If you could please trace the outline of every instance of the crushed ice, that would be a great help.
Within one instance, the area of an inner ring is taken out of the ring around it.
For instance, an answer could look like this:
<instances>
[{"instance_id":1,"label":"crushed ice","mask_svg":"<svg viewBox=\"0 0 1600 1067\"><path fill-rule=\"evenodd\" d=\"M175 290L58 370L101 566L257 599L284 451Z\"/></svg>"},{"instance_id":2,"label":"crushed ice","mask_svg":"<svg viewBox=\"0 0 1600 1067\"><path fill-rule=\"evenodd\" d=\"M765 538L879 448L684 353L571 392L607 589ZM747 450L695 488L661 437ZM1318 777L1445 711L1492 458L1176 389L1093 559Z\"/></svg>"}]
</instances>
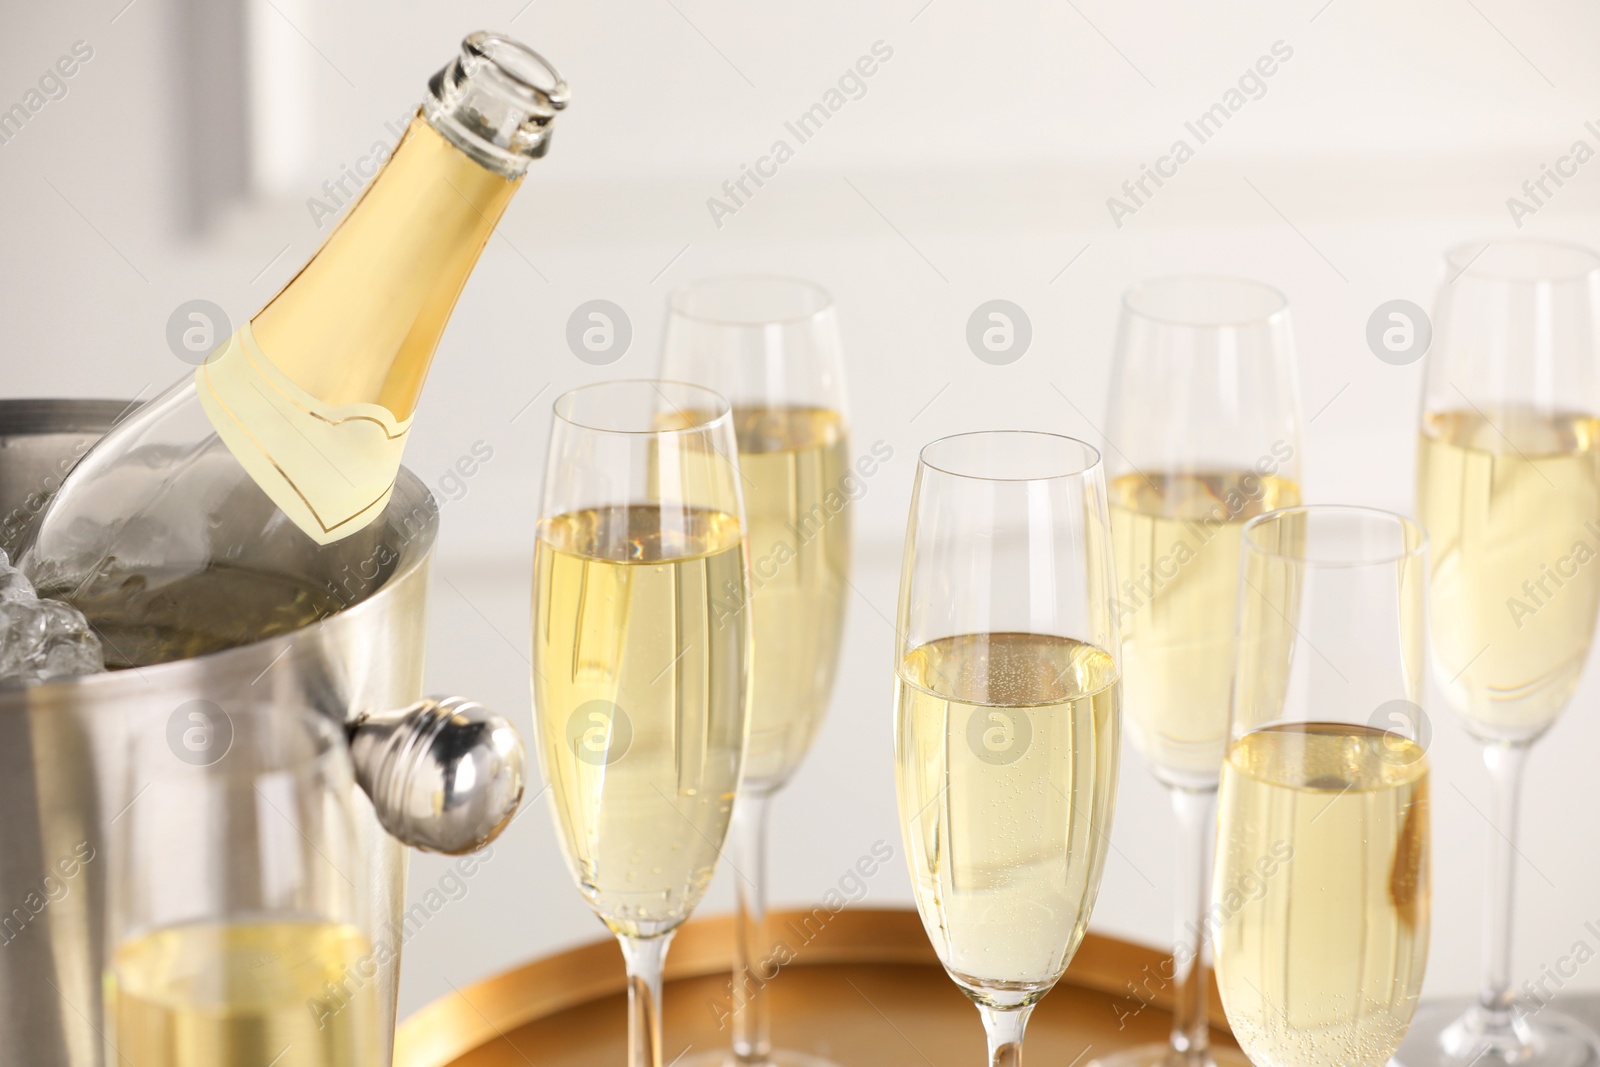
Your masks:
<instances>
[{"instance_id":1,"label":"crushed ice","mask_svg":"<svg viewBox=\"0 0 1600 1067\"><path fill-rule=\"evenodd\" d=\"M5 552L0 550L0 682L34 682L104 671L102 648L83 615L70 605L56 600L39 598L28 579L12 566Z\"/></svg>"}]
</instances>

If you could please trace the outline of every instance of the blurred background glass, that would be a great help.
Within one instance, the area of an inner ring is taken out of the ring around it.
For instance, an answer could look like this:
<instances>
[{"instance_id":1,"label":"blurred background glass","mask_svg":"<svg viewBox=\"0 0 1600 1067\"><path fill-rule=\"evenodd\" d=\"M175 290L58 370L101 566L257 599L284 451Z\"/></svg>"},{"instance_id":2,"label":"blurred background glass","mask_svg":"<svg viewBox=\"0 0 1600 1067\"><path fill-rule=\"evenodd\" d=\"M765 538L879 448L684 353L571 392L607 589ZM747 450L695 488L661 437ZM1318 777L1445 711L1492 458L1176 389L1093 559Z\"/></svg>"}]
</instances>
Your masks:
<instances>
[{"instance_id":1,"label":"blurred background glass","mask_svg":"<svg viewBox=\"0 0 1600 1067\"><path fill-rule=\"evenodd\" d=\"M826 1061L771 1046L769 999L761 994L783 939L766 924L769 802L799 768L827 709L839 658L849 579L851 504L863 485L851 467L841 348L833 299L820 286L793 279L763 277L697 279L672 293L661 368L664 379L702 383L730 401L745 505L752 642L750 725L732 838L739 920L733 976L733 1048L707 1051L691 1064L776 1064L826 1067Z\"/></svg>"},{"instance_id":2,"label":"blurred background glass","mask_svg":"<svg viewBox=\"0 0 1600 1067\"><path fill-rule=\"evenodd\" d=\"M1513 966L1521 784L1530 748L1566 710L1589 658L1600 599L1600 577L1580 562L1592 559L1600 526L1600 255L1581 246L1547 241L1510 240L1460 245L1446 256L1448 276L1436 300L1439 342L1429 357L1419 436L1416 511L1431 533L1435 563L1430 588L1433 675L1442 700L1477 741L1492 790L1487 870L1484 875L1481 980L1475 1003L1440 1001L1425 1008L1398 1060L1409 1067L1470 1060L1488 1067L1574 1067L1600 1059L1600 1038L1592 1028L1540 1003L1536 1018L1522 1018Z\"/></svg>"},{"instance_id":3,"label":"blurred background glass","mask_svg":"<svg viewBox=\"0 0 1600 1067\"><path fill-rule=\"evenodd\" d=\"M1118 573L1117 601L1123 641L1125 720L1131 742L1169 793L1177 828L1180 872L1173 928L1174 1021L1168 1044L1138 1047L1096 1060L1100 1067L1146 1067L1164 1064L1242 1064L1233 1050L1208 1048L1206 933L1217 783L1222 769L1234 675L1233 649L1242 529L1256 515L1301 503L1302 429L1289 310L1282 293L1257 281L1213 276L1153 278L1124 295L1107 420L1107 440L1116 443L1108 466L1112 534Z\"/></svg>"},{"instance_id":4,"label":"blurred background glass","mask_svg":"<svg viewBox=\"0 0 1600 1067\"><path fill-rule=\"evenodd\" d=\"M389 1058L380 1045L379 967L390 959L390 948L376 949L371 915L366 913L366 864L352 815L355 789L343 729L311 709L264 700L223 708L209 701L191 701L186 717L149 721L134 736L121 812L113 823L107 933L111 946L104 979L106 1062L136 1067L197 1067L291 1062L309 1067L377 1067Z\"/></svg>"}]
</instances>

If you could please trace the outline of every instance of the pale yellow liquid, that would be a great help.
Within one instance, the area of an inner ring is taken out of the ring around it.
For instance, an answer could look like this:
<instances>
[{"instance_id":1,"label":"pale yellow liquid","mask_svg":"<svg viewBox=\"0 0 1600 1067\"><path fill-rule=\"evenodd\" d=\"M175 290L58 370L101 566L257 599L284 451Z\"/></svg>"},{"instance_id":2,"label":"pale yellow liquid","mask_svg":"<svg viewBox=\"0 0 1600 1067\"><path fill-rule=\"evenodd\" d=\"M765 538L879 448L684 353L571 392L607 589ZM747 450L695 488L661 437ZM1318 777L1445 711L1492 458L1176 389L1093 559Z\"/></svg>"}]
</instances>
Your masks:
<instances>
[{"instance_id":1,"label":"pale yellow liquid","mask_svg":"<svg viewBox=\"0 0 1600 1067\"><path fill-rule=\"evenodd\" d=\"M1543 731L1563 711L1579 680L1593 640L1600 583L1600 420L1588 415L1550 415L1516 408L1487 411L1488 421L1473 411L1425 414L1418 463L1418 513L1429 534L1432 563L1431 622L1436 675L1452 706L1464 715L1473 731L1491 738L1526 739Z\"/></svg>"},{"instance_id":2,"label":"pale yellow liquid","mask_svg":"<svg viewBox=\"0 0 1600 1067\"><path fill-rule=\"evenodd\" d=\"M1256 1067L1383 1067L1409 1027L1425 968L1429 928L1428 759L1415 743L1365 726L1313 723L1264 728L1245 735L1230 746L1222 778L1212 914L1216 975L1229 1022L1242 1048Z\"/></svg>"},{"instance_id":3,"label":"pale yellow liquid","mask_svg":"<svg viewBox=\"0 0 1600 1067\"><path fill-rule=\"evenodd\" d=\"M1099 885L1110 830L1117 763L1119 694L1115 663L1104 650L1067 638L1019 633L992 633L941 638L913 649L900 664L897 680L896 760L899 808L918 908L932 943L948 972L974 999L996 1003L1032 1002L1049 989L1062 974L1082 939Z\"/></svg>"},{"instance_id":4,"label":"pale yellow liquid","mask_svg":"<svg viewBox=\"0 0 1600 1067\"><path fill-rule=\"evenodd\" d=\"M1108 486L1121 626L1126 719L1133 743L1162 780L1192 789L1214 784L1220 772L1229 717L1241 539L1244 523L1262 513L1300 503L1299 485L1288 479L1247 472L1126 474L1115 479Z\"/></svg>"},{"instance_id":5,"label":"pale yellow liquid","mask_svg":"<svg viewBox=\"0 0 1600 1067\"><path fill-rule=\"evenodd\" d=\"M744 772L746 789L769 790L781 786L800 764L827 708L840 652L850 560L850 500L844 483L849 467L846 427L837 412L813 408L734 409L742 478L751 569L754 648L750 733Z\"/></svg>"},{"instance_id":6,"label":"pale yellow liquid","mask_svg":"<svg viewBox=\"0 0 1600 1067\"><path fill-rule=\"evenodd\" d=\"M542 522L536 551L534 602L534 690L542 764L562 833L563 850L586 899L613 930L632 936L651 936L672 929L690 914L714 873L739 779L746 726L748 613L728 607L726 588L743 593L742 533L737 518L725 512L640 506L579 511Z\"/></svg>"},{"instance_id":7,"label":"pale yellow liquid","mask_svg":"<svg viewBox=\"0 0 1600 1067\"><path fill-rule=\"evenodd\" d=\"M313 922L266 922L231 924L195 924L162 929L119 946L106 974L106 1014L109 1022L107 1063L132 1067L374 1067L380 1062L377 1014L377 986L370 942L352 926Z\"/></svg>"}]
</instances>

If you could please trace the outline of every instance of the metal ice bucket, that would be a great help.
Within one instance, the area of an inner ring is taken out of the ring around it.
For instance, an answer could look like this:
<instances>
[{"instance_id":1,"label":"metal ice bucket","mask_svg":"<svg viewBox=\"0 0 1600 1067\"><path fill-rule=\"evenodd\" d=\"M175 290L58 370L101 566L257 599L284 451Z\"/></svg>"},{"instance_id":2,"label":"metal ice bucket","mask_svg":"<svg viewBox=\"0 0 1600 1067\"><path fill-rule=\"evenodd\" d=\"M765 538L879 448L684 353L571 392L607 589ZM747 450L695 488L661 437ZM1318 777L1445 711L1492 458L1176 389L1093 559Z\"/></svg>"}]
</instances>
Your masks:
<instances>
[{"instance_id":1,"label":"metal ice bucket","mask_svg":"<svg viewBox=\"0 0 1600 1067\"><path fill-rule=\"evenodd\" d=\"M442 817L490 822L492 838L521 797L521 747L512 730L464 701L421 705L427 573L438 526L437 505L421 481L403 469L385 518L340 543L340 551L321 573L299 573L353 605L294 633L196 659L31 686L0 686L0 1064L32 1067L103 1067L99 983L108 948L103 926L111 826L127 803L124 765L133 722L163 724L182 705L195 699L226 705L230 696L309 706L350 725L358 778L371 795L381 797L384 824L405 834L408 818L420 828L408 841L454 851L426 838ZM117 401L0 401L0 546L9 551L62 476L128 406ZM394 952L376 979L383 1016L384 1064L395 1020L407 849L380 826L379 814L365 794L353 798L370 875L367 890L376 941L386 941ZM479 775L494 780L474 796L456 796L440 767L475 751ZM386 714L412 706L409 720Z\"/></svg>"}]
</instances>

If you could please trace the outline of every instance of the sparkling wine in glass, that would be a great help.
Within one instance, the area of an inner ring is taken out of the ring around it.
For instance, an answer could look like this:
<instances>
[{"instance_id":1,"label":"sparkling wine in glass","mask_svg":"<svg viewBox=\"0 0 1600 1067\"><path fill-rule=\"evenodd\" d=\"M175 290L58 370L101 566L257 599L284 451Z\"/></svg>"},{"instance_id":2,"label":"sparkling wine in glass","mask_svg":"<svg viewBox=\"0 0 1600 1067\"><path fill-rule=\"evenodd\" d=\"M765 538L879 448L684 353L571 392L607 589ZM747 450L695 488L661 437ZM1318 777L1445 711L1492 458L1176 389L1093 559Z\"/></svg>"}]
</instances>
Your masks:
<instances>
[{"instance_id":1,"label":"sparkling wine in glass","mask_svg":"<svg viewBox=\"0 0 1600 1067\"><path fill-rule=\"evenodd\" d=\"M1233 711L1222 777L1211 915L1218 986L1233 1033L1255 1067L1384 1067L1406 1034L1423 980L1429 937L1430 828L1426 718L1418 703L1425 675L1426 536L1416 522L1368 508L1325 506L1280 510L1250 521L1243 533Z\"/></svg>"},{"instance_id":2,"label":"sparkling wine in glass","mask_svg":"<svg viewBox=\"0 0 1600 1067\"><path fill-rule=\"evenodd\" d=\"M1117 342L1108 423L1111 516L1123 653L1125 714L1131 740L1168 792L1181 833L1173 963L1174 1015L1169 1042L1140 1046L1099 1058L1098 1067L1241 1064L1232 1050L1210 1048L1206 1007L1205 934L1216 791L1225 749L1233 673L1232 649L1242 529L1256 515L1300 502L1301 417L1287 300L1278 291L1257 282L1228 277L1190 276L1148 280L1125 294Z\"/></svg>"},{"instance_id":3,"label":"sparkling wine in glass","mask_svg":"<svg viewBox=\"0 0 1600 1067\"><path fill-rule=\"evenodd\" d=\"M692 1058L697 1063L816 1065L826 1062L808 1054L772 1047L767 990L778 955L773 934L766 928L768 815L772 796L788 782L808 750L828 704L839 658L850 569L852 505L862 486L851 467L841 350L833 303L826 291L808 282L773 277L729 277L692 281L670 298L662 377L710 386L729 399L738 447L750 563L753 648L749 739L734 825L739 930L731 991L732 1049Z\"/></svg>"},{"instance_id":4,"label":"sparkling wine in glass","mask_svg":"<svg viewBox=\"0 0 1600 1067\"><path fill-rule=\"evenodd\" d=\"M1425 384L1417 475L1417 511L1432 540L1435 564L1431 583L1433 668L1439 691L1481 746L1493 791L1489 868L1485 882L1484 955L1479 994L1470 1002L1444 1002L1425 1006L1397 1060L1405 1067L1573 1067L1600 1062L1600 1040L1587 1026L1546 1006L1532 1016L1518 1009L1512 984L1511 947L1519 795L1527 752L1567 707L1588 659L1600 600L1600 571L1589 564L1600 548L1600 256L1584 247L1540 240L1499 240L1460 247L1447 254L1447 279L1438 292Z\"/></svg>"},{"instance_id":5,"label":"sparkling wine in glass","mask_svg":"<svg viewBox=\"0 0 1600 1067\"><path fill-rule=\"evenodd\" d=\"M533 681L540 756L566 859L583 897L620 940L630 978L630 1067L662 1067L661 978L667 947L710 883L726 835L743 757L748 707L749 613L737 608L746 600L745 528L732 418L727 401L707 388L662 381L621 381L582 387L556 400L536 549L533 600Z\"/></svg>"},{"instance_id":6,"label":"sparkling wine in glass","mask_svg":"<svg viewBox=\"0 0 1600 1067\"><path fill-rule=\"evenodd\" d=\"M342 728L310 710L261 703L197 710L187 730L209 738L232 737L224 752L171 739L164 718L138 731L130 755L126 806L113 827L108 933L113 947L104 977L105 1063L136 1067L267 1067L276 1063L312 1067L384 1067L390 1058L381 1046L377 970L393 962L394 946L374 943L364 906L365 852L349 807L356 795Z\"/></svg>"},{"instance_id":7,"label":"sparkling wine in glass","mask_svg":"<svg viewBox=\"0 0 1600 1067\"><path fill-rule=\"evenodd\" d=\"M903 562L896 683L896 766L900 820L919 912L944 969L977 1006L985 1024L992 1067L1016 1067L1030 1010L1062 976L1083 937L1099 886L1109 837L1118 759L1120 664L1105 486L1098 452L1085 443L1052 434L1003 431L959 435L932 442L919 459Z\"/></svg>"}]
</instances>

